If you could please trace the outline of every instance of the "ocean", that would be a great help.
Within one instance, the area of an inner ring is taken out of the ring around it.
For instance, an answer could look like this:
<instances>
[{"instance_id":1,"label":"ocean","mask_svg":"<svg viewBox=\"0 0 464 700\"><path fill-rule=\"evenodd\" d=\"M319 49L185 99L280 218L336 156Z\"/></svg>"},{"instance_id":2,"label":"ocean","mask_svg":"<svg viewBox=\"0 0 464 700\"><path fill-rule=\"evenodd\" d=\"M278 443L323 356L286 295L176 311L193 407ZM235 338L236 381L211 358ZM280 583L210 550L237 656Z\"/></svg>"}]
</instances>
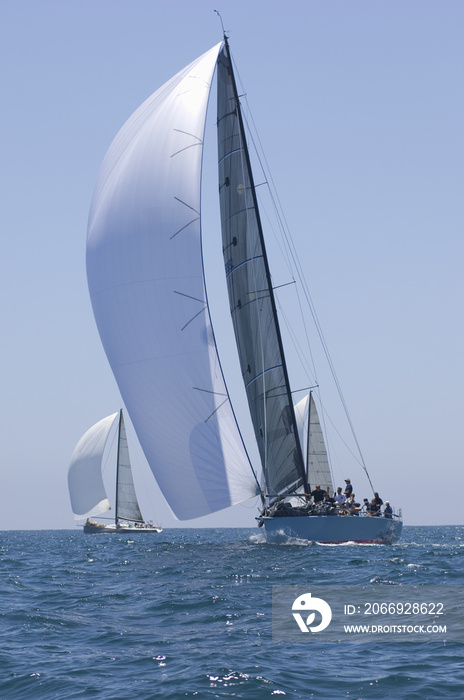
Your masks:
<instances>
[{"instance_id":1,"label":"ocean","mask_svg":"<svg viewBox=\"0 0 464 700\"><path fill-rule=\"evenodd\" d=\"M424 586L464 585L464 526L441 527L404 527L402 540L393 546L359 545L267 544L259 529L168 529L159 534L129 535L84 535L81 530L33 531L5 531L0 533L1 600L0 605L0 698L7 700L94 698L112 700L147 700L153 698L243 698L250 700L281 697L292 698L407 699L464 698L463 641L387 641L381 637L335 641L309 640L303 635L287 640L274 640L272 634L272 594L274 586L366 586L368 592L383 586L391 596L397 586L411 586L417 593Z\"/></svg>"}]
</instances>

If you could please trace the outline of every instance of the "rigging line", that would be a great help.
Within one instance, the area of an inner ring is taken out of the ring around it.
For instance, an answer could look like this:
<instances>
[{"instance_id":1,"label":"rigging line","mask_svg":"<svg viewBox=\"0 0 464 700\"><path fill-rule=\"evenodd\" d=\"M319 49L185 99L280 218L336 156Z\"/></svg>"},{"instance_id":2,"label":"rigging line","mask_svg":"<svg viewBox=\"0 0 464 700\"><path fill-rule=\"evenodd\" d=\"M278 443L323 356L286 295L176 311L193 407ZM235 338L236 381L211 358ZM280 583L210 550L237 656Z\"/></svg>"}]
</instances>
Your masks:
<instances>
[{"instance_id":1,"label":"rigging line","mask_svg":"<svg viewBox=\"0 0 464 700\"><path fill-rule=\"evenodd\" d=\"M311 345L308 343L310 362L307 360L306 355L289 321L286 313L279 303L279 311L298 357L302 367L308 378L318 386L319 384L316 372L314 359L313 357Z\"/></svg>"},{"instance_id":2,"label":"rigging line","mask_svg":"<svg viewBox=\"0 0 464 700\"><path fill-rule=\"evenodd\" d=\"M323 410L322 417L324 432L328 437L328 432L326 428L326 412L322 401L317 374L315 362L312 350L312 346L309 339L307 325L304 321L304 317L298 286L296 288L298 302L301 316L303 319L303 326L306 338L307 348L308 348L311 362L307 362L305 354L292 327L284 310L279 302L279 310L281 314L303 369L310 380L314 376L315 385L309 389L318 388L317 392L320 404ZM329 463L332 464L331 446L327 442L327 452ZM348 450L359 464L363 466L357 457L354 456L350 448ZM345 441L342 439L345 445Z\"/></svg>"},{"instance_id":3,"label":"rigging line","mask_svg":"<svg viewBox=\"0 0 464 700\"><path fill-rule=\"evenodd\" d=\"M184 201L179 198L180 197L174 196L174 199L185 206L193 211L199 216L200 216L200 212L198 211L192 206L188 204Z\"/></svg>"},{"instance_id":4,"label":"rigging line","mask_svg":"<svg viewBox=\"0 0 464 700\"><path fill-rule=\"evenodd\" d=\"M205 300L200 298L195 297L191 295L186 294L179 291L174 290L174 293L185 297L201 303L205 305L206 306L207 305Z\"/></svg>"},{"instance_id":5,"label":"rigging line","mask_svg":"<svg viewBox=\"0 0 464 700\"><path fill-rule=\"evenodd\" d=\"M172 158L181 153L193 147L201 146L203 145L201 142L199 143L190 144L175 152L171 154L171 158Z\"/></svg>"},{"instance_id":6,"label":"rigging line","mask_svg":"<svg viewBox=\"0 0 464 700\"><path fill-rule=\"evenodd\" d=\"M316 382L318 382L316 365L314 357L311 343L307 325L305 322L305 315L303 311L303 307L299 291L298 286L295 286L298 305L300 314L303 319L303 327L307 346L309 350L310 357Z\"/></svg>"},{"instance_id":7,"label":"rigging line","mask_svg":"<svg viewBox=\"0 0 464 700\"><path fill-rule=\"evenodd\" d=\"M176 294L195 301L201 303L204 307L198 311L183 327L180 328L181 332L194 320L204 311L207 309L207 303L204 299L200 299L190 295L174 290L175 295Z\"/></svg>"},{"instance_id":8,"label":"rigging line","mask_svg":"<svg viewBox=\"0 0 464 700\"><path fill-rule=\"evenodd\" d=\"M228 394L226 394L222 392L218 392L206 389L203 389L199 387L193 386L192 388L195 390L200 391L206 393L224 397L225 396L229 399Z\"/></svg>"},{"instance_id":9,"label":"rigging line","mask_svg":"<svg viewBox=\"0 0 464 700\"><path fill-rule=\"evenodd\" d=\"M205 311L206 307L206 304L205 307L202 309L196 314L182 327L181 326L181 331L185 330L185 328L201 314Z\"/></svg>"},{"instance_id":10,"label":"rigging line","mask_svg":"<svg viewBox=\"0 0 464 700\"><path fill-rule=\"evenodd\" d=\"M324 405L321 400L319 394L319 402L323 411L323 419L327 418L332 426L333 429L336 433L356 462L362 467L364 466L357 455L353 451L343 437L337 428L335 424L326 410Z\"/></svg>"},{"instance_id":11,"label":"rigging line","mask_svg":"<svg viewBox=\"0 0 464 700\"><path fill-rule=\"evenodd\" d=\"M192 224L199 220L200 218L198 215L197 217L193 219L186 224L184 226L171 236L169 240L173 240L176 236Z\"/></svg>"},{"instance_id":12,"label":"rigging line","mask_svg":"<svg viewBox=\"0 0 464 700\"><path fill-rule=\"evenodd\" d=\"M372 485L361 449L357 437L338 377L327 345L317 313L304 277L302 274L300 264L297 258L294 254L292 248L290 248L291 253L295 264L305 297L311 314L323 349L339 395L343 407L355 442L361 459L361 464L367 475L370 483Z\"/></svg>"},{"instance_id":13,"label":"rigging line","mask_svg":"<svg viewBox=\"0 0 464 700\"><path fill-rule=\"evenodd\" d=\"M259 200L260 208L266 217L268 229L273 232L274 239L286 263L292 278L294 278L291 262L289 256L288 245L283 247L282 225L279 219L279 216L275 201L274 202L268 180L263 184L267 185L266 191L269 193L274 214L274 220L271 219L264 199L260 194ZM276 220L279 225L279 231L276 232L274 224ZM253 144L255 149L257 145Z\"/></svg>"},{"instance_id":14,"label":"rigging line","mask_svg":"<svg viewBox=\"0 0 464 700\"><path fill-rule=\"evenodd\" d=\"M292 394L301 393L299 392L306 391L311 391L314 389L320 388L318 384L316 384L312 386L303 387L299 389L292 390Z\"/></svg>"},{"instance_id":15,"label":"rigging line","mask_svg":"<svg viewBox=\"0 0 464 700\"><path fill-rule=\"evenodd\" d=\"M290 229L286 220L280 200L270 171L253 117L250 110L251 119L255 130L263 157L263 161L260 154L256 148L253 136L254 135L250 134L252 143L253 143L259 163L264 172L262 162L266 163L266 171L269 175L268 180L273 185L269 187L272 201L275 198L280 210L275 210L282 227L282 232L287 242L290 254L296 269L319 337L335 383L343 407L357 448L362 462L362 466L368 478L370 485L373 488L363 455L339 381L322 330L311 296L295 251L295 247L290 233Z\"/></svg>"},{"instance_id":16,"label":"rigging line","mask_svg":"<svg viewBox=\"0 0 464 700\"><path fill-rule=\"evenodd\" d=\"M281 235L278 237L274 229L273 221L270 218L264 205L264 209L268 223L274 234L275 240L283 257L287 260L287 265L293 277L293 282L288 284L295 284L299 311L306 340L306 344L311 358L312 372L317 383L317 372L315 363L306 320L306 316L303 310L299 289L294 278L292 268L292 262L289 256L291 252L291 246L287 240L285 228L275 199L273 195L273 190L277 191L271 177L273 189L269 185L264 167L260 159L260 155L257 146L253 139L252 131L247 120L247 125L249 130L254 148L262 171L266 180L265 184L267 184L275 217L280 229ZM264 151L262 145L259 141L259 134L257 134L260 147L265 159ZM295 347L299 345L293 333L293 340ZM292 337L291 328L287 321L287 329ZM300 361L303 367L307 364L303 362L300 354ZM282 247L282 235L286 245ZM279 308L282 314L283 312L279 302ZM257 132L256 126L253 121L255 131ZM261 205L265 204L261 198ZM278 289L277 285L274 289ZM300 271L300 278L302 276Z\"/></svg>"},{"instance_id":17,"label":"rigging line","mask_svg":"<svg viewBox=\"0 0 464 700\"><path fill-rule=\"evenodd\" d=\"M216 408L204 421L206 423L211 417L215 415L215 414L223 405L229 401L229 399L228 397L220 404Z\"/></svg>"},{"instance_id":18,"label":"rigging line","mask_svg":"<svg viewBox=\"0 0 464 700\"><path fill-rule=\"evenodd\" d=\"M320 388L317 386L318 401L322 412L322 418L325 435L328 437L329 433L326 427L326 419L330 422L332 428L353 458L363 469L364 467L363 463L360 460L359 455L355 454L338 429L327 410L321 396ZM331 453L331 445L328 441L326 445L329 462L329 464L333 464L333 461Z\"/></svg>"},{"instance_id":19,"label":"rigging line","mask_svg":"<svg viewBox=\"0 0 464 700\"><path fill-rule=\"evenodd\" d=\"M194 138L201 144L203 143L202 139L194 134L175 128L174 127L174 131L178 133L181 133L185 135L190 136L193 138Z\"/></svg>"},{"instance_id":20,"label":"rigging line","mask_svg":"<svg viewBox=\"0 0 464 700\"><path fill-rule=\"evenodd\" d=\"M273 289L274 291L280 288L296 284L296 281L294 280L290 281L292 282L283 283L279 285L273 286ZM259 291L263 291L265 290L261 290Z\"/></svg>"}]
</instances>

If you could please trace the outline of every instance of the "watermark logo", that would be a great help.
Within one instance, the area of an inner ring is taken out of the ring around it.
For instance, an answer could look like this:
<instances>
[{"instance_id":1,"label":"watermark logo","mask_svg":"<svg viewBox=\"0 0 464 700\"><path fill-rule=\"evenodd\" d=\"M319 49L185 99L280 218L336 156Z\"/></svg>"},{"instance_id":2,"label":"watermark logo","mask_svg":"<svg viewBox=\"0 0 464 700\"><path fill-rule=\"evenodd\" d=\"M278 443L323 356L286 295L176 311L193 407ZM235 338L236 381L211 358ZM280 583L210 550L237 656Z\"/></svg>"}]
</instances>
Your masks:
<instances>
[{"instance_id":1,"label":"watermark logo","mask_svg":"<svg viewBox=\"0 0 464 700\"><path fill-rule=\"evenodd\" d=\"M464 641L464 585L438 585L434 586L420 585L385 586L353 585L321 585L308 582L299 586L272 586L272 640L277 641L292 641L298 644L327 641L355 640L359 638L396 641Z\"/></svg>"},{"instance_id":2,"label":"watermark logo","mask_svg":"<svg viewBox=\"0 0 464 700\"><path fill-rule=\"evenodd\" d=\"M332 612L331 608L325 600L316 597L312 597L310 593L306 593L297 597L294 601L292 607L292 611L300 611L305 613L309 612L305 622L300 612L294 612L292 613L301 631L307 633L310 631L314 633L323 631L330 624L332 617ZM314 622L316 618L316 612L320 613L322 619L319 624L315 626L311 626Z\"/></svg>"}]
</instances>

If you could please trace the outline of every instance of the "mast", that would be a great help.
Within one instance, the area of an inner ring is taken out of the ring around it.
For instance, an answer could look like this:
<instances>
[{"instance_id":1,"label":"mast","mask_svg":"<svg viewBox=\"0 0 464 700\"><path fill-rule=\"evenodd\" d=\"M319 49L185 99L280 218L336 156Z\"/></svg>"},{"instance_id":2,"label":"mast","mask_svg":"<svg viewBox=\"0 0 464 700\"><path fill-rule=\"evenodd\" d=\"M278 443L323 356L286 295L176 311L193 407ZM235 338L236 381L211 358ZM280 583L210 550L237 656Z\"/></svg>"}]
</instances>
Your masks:
<instances>
[{"instance_id":1,"label":"mast","mask_svg":"<svg viewBox=\"0 0 464 700\"><path fill-rule=\"evenodd\" d=\"M293 454L291 458L287 455L287 470L291 471L292 463L303 485L305 492L309 491L307 475L301 445L299 439L293 402L281 335L271 277L259 211L249 152L245 134L242 112L230 55L230 51L227 37L224 33L224 39L228 73L233 93L234 113L229 105L224 115L220 117L218 112L218 128L220 119L236 116L238 120L241 147L236 145L237 150L243 149L245 168L249 184L259 240L260 252L256 254L256 258L261 258L264 268L266 289L258 289L254 291L253 302L257 302L268 298L272 310L273 326L272 330L273 338L277 343L280 363L275 367L264 368L262 375L263 383L265 372L278 369L282 371L283 383L280 387L273 386L274 390L279 389L286 396L287 402L281 417L289 434L293 433L294 439ZM234 324L239 352L245 354L241 346L245 344L246 324L244 320L244 328L237 328L238 322ZM250 408L257 438L262 429L258 424L257 409L253 417L252 403L254 399L249 397ZM267 483L267 468L266 445L261 452L261 457ZM223 239L226 240L224 230L227 220L227 215L223 211ZM237 240L234 236L231 244L225 245L225 251L230 245L237 246ZM229 287L229 296L232 302L234 298L234 290ZM245 259L242 264L252 264L255 259ZM237 299L237 309L242 309L241 300ZM287 483L281 491L286 492L291 485ZM223 155L222 160L233 154L232 151ZM225 184L229 188L228 177L225 177ZM250 382L255 381L260 375L256 375ZM224 182L220 182L220 191L224 186ZM264 401L268 400L264 389ZM277 424L274 418L274 433ZM221 211L224 205L221 199ZM234 140L231 134L229 141ZM258 299L258 293L263 296ZM274 393L272 399L278 396ZM237 216L242 212L236 211ZM248 387L244 376L245 386ZM235 270L232 263L231 270ZM228 206L225 202L224 209ZM272 492L272 496L278 495Z\"/></svg>"}]
</instances>

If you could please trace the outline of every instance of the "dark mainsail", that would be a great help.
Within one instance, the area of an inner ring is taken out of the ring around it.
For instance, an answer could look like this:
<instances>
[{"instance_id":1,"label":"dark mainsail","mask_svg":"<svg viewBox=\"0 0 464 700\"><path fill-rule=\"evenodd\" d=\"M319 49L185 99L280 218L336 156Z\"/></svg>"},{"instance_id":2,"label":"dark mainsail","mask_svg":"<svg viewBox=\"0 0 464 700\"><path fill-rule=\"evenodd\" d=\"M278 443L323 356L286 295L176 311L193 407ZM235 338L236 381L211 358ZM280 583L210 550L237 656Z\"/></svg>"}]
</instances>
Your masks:
<instances>
[{"instance_id":1,"label":"dark mainsail","mask_svg":"<svg viewBox=\"0 0 464 700\"><path fill-rule=\"evenodd\" d=\"M272 496L303 484L306 491L307 483L303 458L296 427L295 417L277 317L246 140L235 81L227 41L218 58L218 141L219 181L223 250L230 306L243 379L264 472L266 493Z\"/></svg>"}]
</instances>

